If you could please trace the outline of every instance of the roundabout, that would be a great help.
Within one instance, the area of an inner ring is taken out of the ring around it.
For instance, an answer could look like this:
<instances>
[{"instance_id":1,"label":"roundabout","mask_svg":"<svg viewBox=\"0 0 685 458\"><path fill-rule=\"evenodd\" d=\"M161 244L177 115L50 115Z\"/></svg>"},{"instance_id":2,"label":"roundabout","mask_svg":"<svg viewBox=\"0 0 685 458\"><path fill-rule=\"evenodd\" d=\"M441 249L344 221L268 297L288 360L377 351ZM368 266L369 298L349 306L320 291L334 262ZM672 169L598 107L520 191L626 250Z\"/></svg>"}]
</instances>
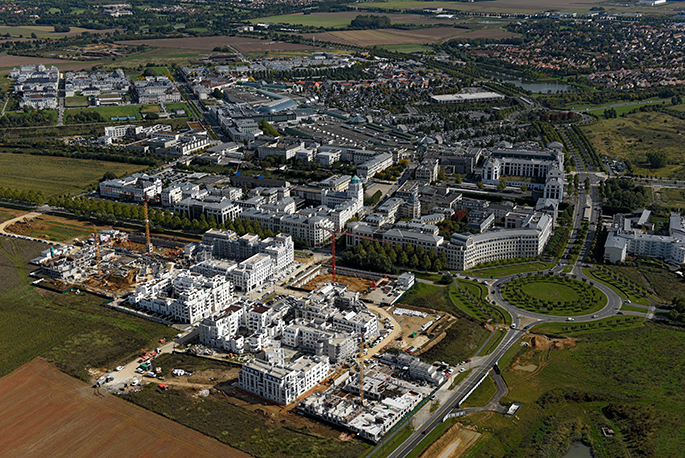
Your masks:
<instances>
[{"instance_id":1,"label":"roundabout","mask_svg":"<svg viewBox=\"0 0 685 458\"><path fill-rule=\"evenodd\" d=\"M607 304L607 296L593 285L564 276L544 275L530 275L511 279L502 285L501 292L501 297L512 306L526 311L545 315L558 316L577 316L595 313L605 308Z\"/></svg>"}]
</instances>

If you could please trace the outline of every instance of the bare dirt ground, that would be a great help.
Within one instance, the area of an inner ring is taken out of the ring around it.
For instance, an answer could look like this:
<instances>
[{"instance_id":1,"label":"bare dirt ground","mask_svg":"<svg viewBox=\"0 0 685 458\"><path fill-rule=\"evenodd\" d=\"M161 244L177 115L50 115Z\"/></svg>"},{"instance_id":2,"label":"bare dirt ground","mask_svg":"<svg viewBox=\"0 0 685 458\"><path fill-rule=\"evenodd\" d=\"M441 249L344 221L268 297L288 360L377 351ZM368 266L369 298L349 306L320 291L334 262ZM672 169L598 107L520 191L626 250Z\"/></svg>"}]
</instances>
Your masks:
<instances>
[{"instance_id":1,"label":"bare dirt ground","mask_svg":"<svg viewBox=\"0 0 685 458\"><path fill-rule=\"evenodd\" d=\"M269 41L240 37L214 36L210 37L194 37L142 40L136 40L121 42L119 44L146 45L165 48L192 49L211 51L218 46L225 46L230 45L240 52L247 53L247 52L288 51L311 50L311 46L279 42L268 45Z\"/></svg>"},{"instance_id":2,"label":"bare dirt ground","mask_svg":"<svg viewBox=\"0 0 685 458\"><path fill-rule=\"evenodd\" d=\"M549 339L545 336L534 335L530 340L530 344L533 349L541 351L545 351L551 348L560 350L574 347L576 343L576 340L571 338L559 339Z\"/></svg>"},{"instance_id":3,"label":"bare dirt ground","mask_svg":"<svg viewBox=\"0 0 685 458\"><path fill-rule=\"evenodd\" d=\"M61 372L43 360L37 359L26 364L0 380L0 434L3 438L3 445L0 449L0 457L37 456L66 457L72 458L97 456L115 458L141 456L166 458L170 456L179 457L195 457L200 449L204 457L246 457L250 456L197 432L110 395L97 392L88 385Z\"/></svg>"},{"instance_id":4,"label":"bare dirt ground","mask_svg":"<svg viewBox=\"0 0 685 458\"><path fill-rule=\"evenodd\" d=\"M465 452L481 437L480 433L467 429L460 423L457 423L449 429L427 449L420 455L420 458L455 458L459 457Z\"/></svg>"},{"instance_id":5,"label":"bare dirt ground","mask_svg":"<svg viewBox=\"0 0 685 458\"><path fill-rule=\"evenodd\" d=\"M372 281L367 279L351 277L338 274L336 276L337 282L346 285L349 290L361 292L368 290L372 286ZM332 281L332 274L323 274L318 276L303 286L303 289L313 290L324 284Z\"/></svg>"}]
</instances>

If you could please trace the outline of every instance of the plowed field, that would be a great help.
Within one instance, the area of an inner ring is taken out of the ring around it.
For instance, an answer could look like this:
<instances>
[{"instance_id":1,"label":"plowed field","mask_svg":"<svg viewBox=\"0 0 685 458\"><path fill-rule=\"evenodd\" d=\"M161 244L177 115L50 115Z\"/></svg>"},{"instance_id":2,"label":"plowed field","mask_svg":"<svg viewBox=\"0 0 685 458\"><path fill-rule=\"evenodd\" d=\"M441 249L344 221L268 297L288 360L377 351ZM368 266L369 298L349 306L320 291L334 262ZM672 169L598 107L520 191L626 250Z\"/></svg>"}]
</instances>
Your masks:
<instances>
[{"instance_id":1,"label":"plowed field","mask_svg":"<svg viewBox=\"0 0 685 458\"><path fill-rule=\"evenodd\" d=\"M79 458L102 457L199 457L248 458L248 455L197 432L110 395L97 393L90 386L61 372L43 360L36 359L0 379L0 436L2 440L0 457L25 457L34 456Z\"/></svg>"}]
</instances>

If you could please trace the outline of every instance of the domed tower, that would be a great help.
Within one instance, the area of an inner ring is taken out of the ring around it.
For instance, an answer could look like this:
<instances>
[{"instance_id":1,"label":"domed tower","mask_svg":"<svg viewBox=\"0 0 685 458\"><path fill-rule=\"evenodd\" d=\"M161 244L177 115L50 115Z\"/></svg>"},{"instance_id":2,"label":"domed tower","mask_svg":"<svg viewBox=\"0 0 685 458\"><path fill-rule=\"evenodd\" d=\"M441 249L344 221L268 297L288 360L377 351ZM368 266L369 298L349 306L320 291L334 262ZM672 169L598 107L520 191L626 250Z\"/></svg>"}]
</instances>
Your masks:
<instances>
[{"instance_id":1,"label":"domed tower","mask_svg":"<svg viewBox=\"0 0 685 458\"><path fill-rule=\"evenodd\" d=\"M347 191L347 195L352 199L363 202L364 194L363 185L359 177L355 175L351 180Z\"/></svg>"}]
</instances>

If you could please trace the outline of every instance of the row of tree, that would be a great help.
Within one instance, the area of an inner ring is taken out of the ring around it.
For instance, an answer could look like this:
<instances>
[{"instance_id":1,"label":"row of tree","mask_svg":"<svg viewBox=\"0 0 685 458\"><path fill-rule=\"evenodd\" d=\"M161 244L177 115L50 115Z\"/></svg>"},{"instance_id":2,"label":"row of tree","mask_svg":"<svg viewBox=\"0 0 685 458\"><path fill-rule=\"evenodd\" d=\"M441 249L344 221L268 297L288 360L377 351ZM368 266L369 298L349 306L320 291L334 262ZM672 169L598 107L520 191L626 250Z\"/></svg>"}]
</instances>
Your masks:
<instances>
[{"instance_id":1,"label":"row of tree","mask_svg":"<svg viewBox=\"0 0 685 458\"><path fill-rule=\"evenodd\" d=\"M0 199L7 201L36 205L40 205L44 203L45 199L41 191L12 189L8 188L0 187Z\"/></svg>"},{"instance_id":2,"label":"row of tree","mask_svg":"<svg viewBox=\"0 0 685 458\"><path fill-rule=\"evenodd\" d=\"M399 272L398 266L407 267L411 269L420 269L428 271L440 271L447 266L447 258L444 252L437 253L433 248L427 250L420 246L416 248L408 244L405 248L400 244L381 243L364 240L355 247L347 248L341 259L341 264L349 267L376 272L395 274Z\"/></svg>"}]
</instances>

